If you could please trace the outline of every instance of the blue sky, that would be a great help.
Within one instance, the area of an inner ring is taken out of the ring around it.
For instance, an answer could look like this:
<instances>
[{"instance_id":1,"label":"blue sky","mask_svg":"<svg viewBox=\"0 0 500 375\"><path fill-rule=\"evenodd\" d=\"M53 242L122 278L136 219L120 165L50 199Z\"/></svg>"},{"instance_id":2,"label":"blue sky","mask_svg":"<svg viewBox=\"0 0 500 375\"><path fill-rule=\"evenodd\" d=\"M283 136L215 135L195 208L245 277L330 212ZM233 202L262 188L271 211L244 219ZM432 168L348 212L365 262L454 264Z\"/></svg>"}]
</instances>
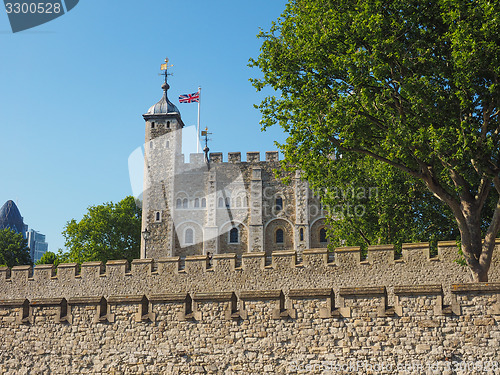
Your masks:
<instances>
[{"instance_id":1,"label":"blue sky","mask_svg":"<svg viewBox=\"0 0 500 375\"><path fill-rule=\"evenodd\" d=\"M278 127L262 134L259 127L260 113L252 107L263 99L263 93L257 93L248 80L259 75L258 69L247 67L248 58L258 56L261 41L255 37L261 27L267 31L284 9L285 0L223 1L146 1L82 0L73 10L61 17L39 27L15 34L11 32L6 12L0 15L0 174L0 205L10 199L16 201L26 223L32 228L46 234L51 252L65 246L61 233L67 221L73 218L80 220L88 206L111 201L116 202L132 193L128 169L128 156L144 141L144 125L142 114L162 97L160 65L167 55L173 65L169 97L179 108L186 126L197 124L197 104L178 104L177 95L194 92L202 86L201 124L214 133L209 146L212 152L241 151L243 159L246 152L275 150L274 140L283 141L284 136Z\"/></svg>"}]
</instances>

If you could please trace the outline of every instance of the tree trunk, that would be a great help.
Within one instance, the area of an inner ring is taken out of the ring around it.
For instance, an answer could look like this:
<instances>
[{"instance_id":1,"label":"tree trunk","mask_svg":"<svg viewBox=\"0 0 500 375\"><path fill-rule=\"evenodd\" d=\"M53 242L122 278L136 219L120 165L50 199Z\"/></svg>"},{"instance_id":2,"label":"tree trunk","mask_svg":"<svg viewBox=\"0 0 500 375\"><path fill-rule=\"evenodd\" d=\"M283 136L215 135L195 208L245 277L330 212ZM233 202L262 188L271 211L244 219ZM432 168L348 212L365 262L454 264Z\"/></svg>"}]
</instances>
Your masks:
<instances>
[{"instance_id":1,"label":"tree trunk","mask_svg":"<svg viewBox=\"0 0 500 375\"><path fill-rule=\"evenodd\" d=\"M473 281L476 282L488 282L488 273L491 262L491 255L495 246L495 237L487 236L484 241L482 240L480 222L477 220L471 220L468 218L465 223L459 223L459 227L461 236L461 249L468 265L472 273Z\"/></svg>"}]
</instances>

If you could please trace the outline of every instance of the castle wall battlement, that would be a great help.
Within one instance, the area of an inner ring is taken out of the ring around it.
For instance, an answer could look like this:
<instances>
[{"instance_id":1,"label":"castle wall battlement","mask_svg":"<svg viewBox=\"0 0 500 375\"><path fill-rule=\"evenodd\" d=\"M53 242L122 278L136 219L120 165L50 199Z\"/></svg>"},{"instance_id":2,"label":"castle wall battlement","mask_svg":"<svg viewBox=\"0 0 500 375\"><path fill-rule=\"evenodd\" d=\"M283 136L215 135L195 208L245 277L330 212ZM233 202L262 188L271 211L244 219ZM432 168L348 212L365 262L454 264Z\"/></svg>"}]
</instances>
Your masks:
<instances>
[{"instance_id":1,"label":"castle wall battlement","mask_svg":"<svg viewBox=\"0 0 500 375\"><path fill-rule=\"evenodd\" d=\"M454 283L465 283L473 281L468 268L460 265L456 261L458 252L454 242L439 242L438 255L433 258L429 257L429 245L425 243L404 245L401 259L394 259L394 249L390 246L375 246L369 248L366 260L361 260L361 250L355 247L337 248L333 255L325 249L303 250L301 263L297 261L297 253L293 251L277 251L267 258L264 252L245 253L240 258L233 254L215 254L211 260L204 255L164 258L156 260L148 259L134 260L130 266L126 260L109 261L105 266L98 262L86 262L79 268L77 264L62 264L55 270L52 265L26 266L20 266L9 269L5 267L0 268L0 292L3 299L72 298L88 295L89 291L107 298L112 295L147 295L160 293L199 293L230 290L238 293L244 290L283 290L286 295L293 289L333 289L338 297L341 288L383 285L388 288L390 301L395 299L394 288L401 285L443 284L445 295L450 296L449 284ZM489 276L491 283L500 281L499 268L500 260L498 247L495 252Z\"/></svg>"},{"instance_id":2,"label":"castle wall battlement","mask_svg":"<svg viewBox=\"0 0 500 375\"><path fill-rule=\"evenodd\" d=\"M223 153L217 152L213 152L209 154L209 156L211 163L246 163L279 162L279 151L265 151L265 159L261 160L260 152L246 152L246 161L241 161L241 152L229 152L225 159ZM191 153L189 156L189 164L197 165L204 163L204 153ZM184 162L185 158L183 157L179 159L182 164L188 164Z\"/></svg>"}]
</instances>

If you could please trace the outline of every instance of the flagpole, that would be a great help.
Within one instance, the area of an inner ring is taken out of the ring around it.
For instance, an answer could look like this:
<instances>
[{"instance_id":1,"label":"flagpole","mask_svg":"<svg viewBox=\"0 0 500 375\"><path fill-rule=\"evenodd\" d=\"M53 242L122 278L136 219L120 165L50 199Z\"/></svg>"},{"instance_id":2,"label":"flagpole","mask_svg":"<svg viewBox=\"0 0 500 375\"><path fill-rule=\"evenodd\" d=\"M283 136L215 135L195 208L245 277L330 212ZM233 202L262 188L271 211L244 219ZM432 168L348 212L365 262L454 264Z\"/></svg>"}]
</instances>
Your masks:
<instances>
[{"instance_id":1,"label":"flagpole","mask_svg":"<svg viewBox=\"0 0 500 375\"><path fill-rule=\"evenodd\" d=\"M197 146L197 153L199 153L199 146L200 124L200 111L201 93L201 87L199 87L198 90L198 110L197 129L197 134L196 138Z\"/></svg>"}]
</instances>

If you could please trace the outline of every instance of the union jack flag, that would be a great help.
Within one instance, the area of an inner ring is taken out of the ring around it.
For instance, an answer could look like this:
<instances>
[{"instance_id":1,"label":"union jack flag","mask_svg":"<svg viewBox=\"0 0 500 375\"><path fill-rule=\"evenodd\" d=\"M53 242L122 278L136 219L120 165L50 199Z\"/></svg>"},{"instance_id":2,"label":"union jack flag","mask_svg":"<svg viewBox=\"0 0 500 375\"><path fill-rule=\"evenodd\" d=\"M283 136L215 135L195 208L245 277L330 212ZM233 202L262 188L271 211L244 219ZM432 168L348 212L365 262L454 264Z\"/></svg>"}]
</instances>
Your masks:
<instances>
[{"instance_id":1,"label":"union jack flag","mask_svg":"<svg viewBox=\"0 0 500 375\"><path fill-rule=\"evenodd\" d=\"M182 103L191 103L196 102L194 103L199 103L200 99L200 94L201 93L197 92L196 93L180 95L179 98L179 102Z\"/></svg>"}]
</instances>

